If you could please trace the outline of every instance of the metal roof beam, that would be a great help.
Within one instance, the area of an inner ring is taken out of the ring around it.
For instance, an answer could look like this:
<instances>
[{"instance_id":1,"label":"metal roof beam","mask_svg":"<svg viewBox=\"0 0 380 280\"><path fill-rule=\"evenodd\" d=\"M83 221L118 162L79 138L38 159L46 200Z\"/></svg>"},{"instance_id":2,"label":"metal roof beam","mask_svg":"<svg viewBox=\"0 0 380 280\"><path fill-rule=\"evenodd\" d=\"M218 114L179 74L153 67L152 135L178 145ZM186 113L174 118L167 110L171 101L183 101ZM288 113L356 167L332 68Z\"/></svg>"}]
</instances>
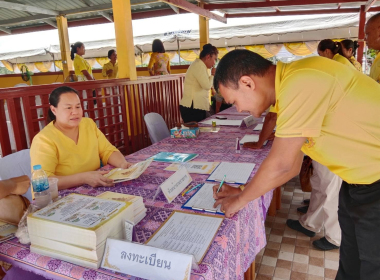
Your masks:
<instances>
[{"instance_id":1,"label":"metal roof beam","mask_svg":"<svg viewBox=\"0 0 380 280\"><path fill-rule=\"evenodd\" d=\"M112 15L106 12L103 11L99 12L100 13L98 14L102 16L111 22L114 22L113 17Z\"/></svg>"},{"instance_id":2,"label":"metal roof beam","mask_svg":"<svg viewBox=\"0 0 380 280\"><path fill-rule=\"evenodd\" d=\"M11 30L8 29L3 27L0 27L0 31L4 32L8 34L12 34Z\"/></svg>"},{"instance_id":3,"label":"metal roof beam","mask_svg":"<svg viewBox=\"0 0 380 280\"><path fill-rule=\"evenodd\" d=\"M371 6L375 4L376 0L368 0L366 4L365 5L364 12L368 12L371 7Z\"/></svg>"},{"instance_id":4,"label":"metal roof beam","mask_svg":"<svg viewBox=\"0 0 380 280\"><path fill-rule=\"evenodd\" d=\"M333 14L354 13L358 13L360 9L354 8L349 8L347 9L330 9L312 10L294 11L272 12L250 13L226 14L227 19L228 18L232 18L253 17L257 17L278 16L287 16L304 15L325 14ZM378 12L380 11L380 7L370 8L369 12Z\"/></svg>"},{"instance_id":5,"label":"metal roof beam","mask_svg":"<svg viewBox=\"0 0 380 280\"><path fill-rule=\"evenodd\" d=\"M207 18L212 19L219 21L223 23L227 23L227 19L224 17L217 15L195 5L185 0L159 0L162 2L166 3L170 5L173 5L177 7L199 15Z\"/></svg>"},{"instance_id":6,"label":"metal roof beam","mask_svg":"<svg viewBox=\"0 0 380 280\"><path fill-rule=\"evenodd\" d=\"M177 14L179 14L179 8L175 6L169 4L169 6L172 10L173 8L173 11Z\"/></svg>"},{"instance_id":7,"label":"metal roof beam","mask_svg":"<svg viewBox=\"0 0 380 280\"><path fill-rule=\"evenodd\" d=\"M208 10L225 9L232 9L253 8L259 8L272 7L277 6L275 7L296 6L310 5L325 4L343 3L362 2L366 2L366 0L289 0L285 1L279 1L257 2L248 2L217 4L204 4L204 8Z\"/></svg>"},{"instance_id":8,"label":"metal roof beam","mask_svg":"<svg viewBox=\"0 0 380 280\"><path fill-rule=\"evenodd\" d=\"M58 28L57 24L53 21L49 19L45 19L44 22L49 25L57 29L58 29Z\"/></svg>"},{"instance_id":9,"label":"metal roof beam","mask_svg":"<svg viewBox=\"0 0 380 280\"><path fill-rule=\"evenodd\" d=\"M43 8L34 6L21 4L8 2L0 0L0 7L3 8L11 10L15 10L19 11L35 13L40 14L52 15L55 16L59 14L59 12L57 11Z\"/></svg>"}]
</instances>

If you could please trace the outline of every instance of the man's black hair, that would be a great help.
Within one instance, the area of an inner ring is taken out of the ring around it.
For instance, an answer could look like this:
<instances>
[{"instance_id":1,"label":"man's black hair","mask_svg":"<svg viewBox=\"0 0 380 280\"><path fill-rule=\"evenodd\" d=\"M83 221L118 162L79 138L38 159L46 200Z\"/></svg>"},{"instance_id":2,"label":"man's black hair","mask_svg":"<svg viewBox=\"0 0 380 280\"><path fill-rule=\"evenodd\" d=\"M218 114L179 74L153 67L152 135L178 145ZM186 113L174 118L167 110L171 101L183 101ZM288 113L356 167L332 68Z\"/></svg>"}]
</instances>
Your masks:
<instances>
[{"instance_id":1,"label":"man's black hair","mask_svg":"<svg viewBox=\"0 0 380 280\"><path fill-rule=\"evenodd\" d=\"M220 61L217 67L216 72L214 78L214 88L217 92L219 89L219 85L222 84L223 86L230 87L234 89L238 89L238 82L242 76L247 76L251 75L263 77L272 65L272 62L264 58L258 54L248 50L238 49L239 50L234 50L226 54Z\"/></svg>"}]
</instances>

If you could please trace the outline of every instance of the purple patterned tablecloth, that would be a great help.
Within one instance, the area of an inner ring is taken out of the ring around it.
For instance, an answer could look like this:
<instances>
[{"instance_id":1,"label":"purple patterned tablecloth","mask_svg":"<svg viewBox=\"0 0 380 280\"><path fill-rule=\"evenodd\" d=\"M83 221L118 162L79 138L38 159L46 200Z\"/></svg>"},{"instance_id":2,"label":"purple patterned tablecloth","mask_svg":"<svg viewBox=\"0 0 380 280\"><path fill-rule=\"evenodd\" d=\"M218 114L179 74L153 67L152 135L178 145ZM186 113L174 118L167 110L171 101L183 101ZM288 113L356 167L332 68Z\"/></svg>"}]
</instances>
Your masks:
<instances>
[{"instance_id":1,"label":"purple patterned tablecloth","mask_svg":"<svg viewBox=\"0 0 380 280\"><path fill-rule=\"evenodd\" d=\"M259 252L266 244L266 239L264 223L267 211L272 198L272 191L253 201L231 219L225 219L214 240L197 271L192 271L191 280L206 279L244 279L244 273L249 267ZM133 163L141 161L161 151L195 153L200 154L195 160L202 161L251 162L257 164L250 177L254 175L269 152L272 143L270 141L265 148L257 151L242 149L240 154L235 153L235 142L237 137L241 138L246 134L255 134L251 128L242 128L222 126L218 133L202 133L195 139L174 139L168 138L128 156L127 160ZM71 193L78 193L95 196L106 191L110 191L142 196L147 209L147 215L135 228L134 241L144 243L159 227L166 220L173 210L180 210L182 205L189 197L180 195L171 203L167 203L162 191L154 200L152 199L159 185L174 173L164 170L168 163L153 162L149 168L136 180L116 184L113 188L92 188L87 185L60 191L61 196ZM96 280L141 279L130 275L118 274L103 269L93 270L52 258L31 253L28 246L18 243L16 238L0 244L0 260L11 262L15 266L42 275L48 279L73 279ZM248 114L240 113L233 107L220 113L220 115L227 115L231 119L241 119ZM190 174L196 183L203 183L209 175Z\"/></svg>"}]
</instances>

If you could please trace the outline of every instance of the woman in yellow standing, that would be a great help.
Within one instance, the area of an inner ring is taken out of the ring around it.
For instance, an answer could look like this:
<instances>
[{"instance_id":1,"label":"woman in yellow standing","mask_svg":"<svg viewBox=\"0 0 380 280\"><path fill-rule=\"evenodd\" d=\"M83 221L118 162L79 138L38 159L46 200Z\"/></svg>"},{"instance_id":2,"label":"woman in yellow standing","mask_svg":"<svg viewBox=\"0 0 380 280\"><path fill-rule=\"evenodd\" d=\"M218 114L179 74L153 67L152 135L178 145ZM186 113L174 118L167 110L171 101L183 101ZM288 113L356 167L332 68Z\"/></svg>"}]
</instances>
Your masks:
<instances>
[{"instance_id":1,"label":"woman in yellow standing","mask_svg":"<svg viewBox=\"0 0 380 280\"><path fill-rule=\"evenodd\" d=\"M108 57L110 60L108 63L104 64L102 71L103 78L104 77L105 77L109 79L113 79L118 78L118 69L117 54L115 50L113 49L112 49L108 51Z\"/></svg>"},{"instance_id":2,"label":"woman in yellow standing","mask_svg":"<svg viewBox=\"0 0 380 280\"><path fill-rule=\"evenodd\" d=\"M358 71L362 72L362 65L357 61L355 57L357 48L358 48L358 43L357 41L353 41L349 39L345 39L340 42L342 47L340 53L340 54L348 59Z\"/></svg>"},{"instance_id":3,"label":"woman in yellow standing","mask_svg":"<svg viewBox=\"0 0 380 280\"><path fill-rule=\"evenodd\" d=\"M356 69L349 60L345 57L339 54L340 50L341 50L341 46L340 42L335 42L330 39L324 39L319 43L318 48L318 54L321 56L334 60L343 64L353 69Z\"/></svg>"},{"instance_id":4,"label":"woman in yellow standing","mask_svg":"<svg viewBox=\"0 0 380 280\"><path fill-rule=\"evenodd\" d=\"M92 68L89 64L83 57L85 53L85 45L81 42L76 42L75 44L71 45L71 59L73 60L74 64L75 74L78 78L78 81L82 81L95 80L93 76L92 69Z\"/></svg>"},{"instance_id":5,"label":"woman in yellow standing","mask_svg":"<svg viewBox=\"0 0 380 280\"><path fill-rule=\"evenodd\" d=\"M149 72L151 76L163 75L167 75L170 74L170 59L169 54L165 53L165 49L161 40L157 39L156 38L153 42L152 47L152 52L148 67Z\"/></svg>"}]
</instances>

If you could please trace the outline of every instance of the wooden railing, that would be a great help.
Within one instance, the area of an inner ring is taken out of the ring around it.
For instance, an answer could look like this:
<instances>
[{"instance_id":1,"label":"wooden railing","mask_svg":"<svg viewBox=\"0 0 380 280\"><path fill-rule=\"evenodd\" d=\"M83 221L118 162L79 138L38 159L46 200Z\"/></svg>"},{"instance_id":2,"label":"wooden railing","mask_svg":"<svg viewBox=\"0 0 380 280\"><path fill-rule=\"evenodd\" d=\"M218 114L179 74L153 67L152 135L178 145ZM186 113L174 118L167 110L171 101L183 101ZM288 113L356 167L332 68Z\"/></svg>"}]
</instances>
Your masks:
<instances>
[{"instance_id":1,"label":"wooden railing","mask_svg":"<svg viewBox=\"0 0 380 280\"><path fill-rule=\"evenodd\" d=\"M135 81L125 79L103 80L71 83L9 88L0 89L0 141L1 155L4 156L16 151L29 148L33 138L46 124L49 106L48 98L53 89L63 85L72 87L78 91L84 111L84 116L92 118L111 143L121 150L125 154L132 153L149 145L150 143L149 136L143 118L146 113L156 112L162 115L170 129L181 120L179 112L179 102L182 97L184 74L163 76L142 78Z\"/></svg>"}]
</instances>

